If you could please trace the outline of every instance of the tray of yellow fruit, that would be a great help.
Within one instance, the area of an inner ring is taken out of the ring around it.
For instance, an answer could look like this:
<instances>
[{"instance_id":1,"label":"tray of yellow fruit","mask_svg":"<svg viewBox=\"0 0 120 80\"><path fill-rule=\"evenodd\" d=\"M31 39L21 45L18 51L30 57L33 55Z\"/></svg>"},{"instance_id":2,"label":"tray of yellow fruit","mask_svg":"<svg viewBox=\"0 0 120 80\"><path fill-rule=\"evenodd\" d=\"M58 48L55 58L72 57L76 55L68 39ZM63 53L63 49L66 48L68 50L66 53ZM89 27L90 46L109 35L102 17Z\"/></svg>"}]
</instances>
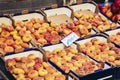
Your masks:
<instances>
[{"instance_id":1,"label":"tray of yellow fruit","mask_svg":"<svg viewBox=\"0 0 120 80\"><path fill-rule=\"evenodd\" d=\"M53 28L53 26L52 28L48 22L46 22L46 16L45 18L44 13L39 10L36 11L30 12L29 12L26 14L21 14L23 13L19 14L14 14L12 17L12 18L14 21L14 25L16 30L21 32L21 35L25 35L26 30L28 32L29 32L30 37L32 38L31 41L32 45L36 47L37 47L36 44L39 44L41 46L52 44L59 43L59 42L61 38L58 34ZM51 31L53 32L50 32Z\"/></svg>"},{"instance_id":2,"label":"tray of yellow fruit","mask_svg":"<svg viewBox=\"0 0 120 80\"><path fill-rule=\"evenodd\" d=\"M73 8L74 15L79 21L81 24L87 24L85 23L90 24L91 24L92 28L95 28L93 29L97 32L104 31L118 27L120 25L117 23L115 23L108 19L102 14L100 13L95 3L93 2L88 2L86 3L74 5L71 6L72 10Z\"/></svg>"},{"instance_id":3,"label":"tray of yellow fruit","mask_svg":"<svg viewBox=\"0 0 120 80\"><path fill-rule=\"evenodd\" d=\"M61 43L59 44L48 46L43 47L43 48L45 52L44 52L46 56L47 57L49 62L53 65L60 71L64 74L69 75L70 71L72 71L76 73L77 75L81 76L81 79L86 77L90 74L91 75L93 75L97 73L104 74L104 70L112 71L115 69L111 69L111 67L109 65L105 64L103 66L103 64L96 61L95 61L82 53L77 50L77 46L75 44L71 44L69 47L65 47L65 45ZM80 73L80 68L85 67L87 65L89 65L89 68L90 66L94 66L94 69L90 70L90 67L88 70L88 72L85 70L84 69L82 74L82 71L80 74L79 71ZM71 78L67 77L70 78L67 80L73 80L77 78ZM104 77L103 75L101 76L96 76L98 77L94 79L97 79L99 77ZM84 65L85 63L86 65ZM98 69L98 73L97 71Z\"/></svg>"},{"instance_id":4,"label":"tray of yellow fruit","mask_svg":"<svg viewBox=\"0 0 120 80\"><path fill-rule=\"evenodd\" d=\"M10 53L6 54L4 58L3 59L5 62L6 67L9 72L14 76L14 78L10 80L58 80L58 79L62 80L66 80L66 78L62 73L58 71L52 66L47 62L44 60L43 59L44 56L38 49L34 48L30 48L28 49L27 49L22 52L17 53L17 54L13 52L14 53ZM7 76L9 76L8 74Z\"/></svg>"},{"instance_id":5,"label":"tray of yellow fruit","mask_svg":"<svg viewBox=\"0 0 120 80\"><path fill-rule=\"evenodd\" d=\"M59 7L61 8L50 9L52 8L48 9L48 8L46 9L42 12L36 13L36 11L31 13L32 12L25 14L14 14L12 17L12 18L14 21L14 26L16 30L21 32L21 35L24 35L26 31L30 34L32 38L31 43L36 46L36 44L39 44L41 46L47 46L52 44L56 44L60 42L62 38L66 37L66 36L72 32L76 33L79 37L83 37L85 35L89 34L89 33L88 29L87 31L84 29L82 29L80 28L84 26L79 26L79 23L75 22L75 20L73 21L71 17L72 13L72 10L67 7ZM60 25L56 24L57 22L56 23L52 22L50 23L45 21L47 21L47 16L52 16L51 20L54 20L53 18L55 17L55 21L58 21L59 23L59 19L66 20L62 18L66 18L67 19L66 21L68 22L62 21ZM59 17L54 16L52 15L57 14ZM89 24L88 27L91 27ZM94 30L93 33L95 34Z\"/></svg>"},{"instance_id":6,"label":"tray of yellow fruit","mask_svg":"<svg viewBox=\"0 0 120 80\"><path fill-rule=\"evenodd\" d=\"M88 38L75 42L79 45L79 49L78 47L79 50L87 55L88 55L92 58L98 61L107 62L113 65L114 66L119 66L120 64L120 57L118 56L120 56L119 52L120 54L120 49L117 47L107 39L107 37L100 34L98 35L90 36L92 37Z\"/></svg>"},{"instance_id":7,"label":"tray of yellow fruit","mask_svg":"<svg viewBox=\"0 0 120 80\"><path fill-rule=\"evenodd\" d=\"M0 17L0 54L4 55L5 53L17 51L22 48L23 49L31 47L31 44L30 46L29 41L32 39L28 37L30 36L28 35L27 34L28 33L30 32L28 30L27 33L26 31L26 35L20 34L23 32L19 31L16 31L18 30L14 29L13 21L10 17L6 16L4 16L4 15ZM21 30L23 30L22 28Z\"/></svg>"},{"instance_id":8,"label":"tray of yellow fruit","mask_svg":"<svg viewBox=\"0 0 120 80\"><path fill-rule=\"evenodd\" d=\"M78 21L75 17L74 19L73 13L73 9L70 7L64 6L60 7L62 6L58 7L60 6L57 7L52 9L53 8L47 8L44 10L44 14L45 13L47 17L47 21L50 22L51 26L54 27L59 27L59 32L57 33L60 33L60 31L64 31L61 33L64 33L64 35L71 33L69 32L74 32L75 33L80 37L87 36L93 34L95 34L95 31L93 30L91 25L90 24L88 25L89 24L83 25L82 26L79 22L79 19Z\"/></svg>"}]
</instances>

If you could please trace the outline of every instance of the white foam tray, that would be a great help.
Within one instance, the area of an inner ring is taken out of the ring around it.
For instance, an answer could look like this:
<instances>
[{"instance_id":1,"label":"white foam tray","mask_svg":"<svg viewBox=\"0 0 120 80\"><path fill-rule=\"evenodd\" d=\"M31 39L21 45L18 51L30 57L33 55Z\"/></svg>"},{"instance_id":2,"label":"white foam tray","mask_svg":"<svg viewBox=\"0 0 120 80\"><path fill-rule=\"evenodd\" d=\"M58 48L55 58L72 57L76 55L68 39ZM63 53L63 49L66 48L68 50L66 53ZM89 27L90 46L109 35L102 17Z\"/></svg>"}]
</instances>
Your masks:
<instances>
[{"instance_id":1,"label":"white foam tray","mask_svg":"<svg viewBox=\"0 0 120 80\"><path fill-rule=\"evenodd\" d=\"M50 51L51 52L56 49L58 49L63 50L65 47L65 45L61 43L59 44L48 46L43 47L44 50L46 51ZM77 49L77 46L74 44L69 45L74 49Z\"/></svg>"},{"instance_id":2,"label":"white foam tray","mask_svg":"<svg viewBox=\"0 0 120 80\"><path fill-rule=\"evenodd\" d=\"M59 7L61 8L49 9L43 11L46 13L47 17L58 15L63 14L65 14L69 17L71 17L72 12L69 8L65 7Z\"/></svg>"},{"instance_id":3,"label":"white foam tray","mask_svg":"<svg viewBox=\"0 0 120 80\"><path fill-rule=\"evenodd\" d=\"M22 15L17 15L13 16L13 19L16 21L21 21L28 20L28 21L33 18L41 18L39 19L44 20L44 18L42 14L38 13L29 13L27 14L22 14L24 15L20 14Z\"/></svg>"},{"instance_id":4,"label":"white foam tray","mask_svg":"<svg viewBox=\"0 0 120 80\"><path fill-rule=\"evenodd\" d=\"M97 36L89 38L83 40L77 41L76 42L76 43L81 44L85 44L86 42L90 42L92 40L90 39L96 38L100 40L101 41L107 42L107 39L101 36Z\"/></svg>"},{"instance_id":5,"label":"white foam tray","mask_svg":"<svg viewBox=\"0 0 120 80\"><path fill-rule=\"evenodd\" d=\"M12 25L12 21L8 18L4 17L0 17L0 26L1 24Z\"/></svg>"},{"instance_id":6,"label":"white foam tray","mask_svg":"<svg viewBox=\"0 0 120 80\"><path fill-rule=\"evenodd\" d=\"M82 3L84 4L74 5L70 7L74 10L72 11L76 12L81 10L85 10L88 9L95 13L96 7L94 4L90 3Z\"/></svg>"},{"instance_id":7,"label":"white foam tray","mask_svg":"<svg viewBox=\"0 0 120 80\"><path fill-rule=\"evenodd\" d=\"M117 29L109 31L104 32L109 35L110 37L110 35L114 35L119 32L120 32L120 28Z\"/></svg>"},{"instance_id":8,"label":"white foam tray","mask_svg":"<svg viewBox=\"0 0 120 80\"><path fill-rule=\"evenodd\" d=\"M43 58L43 56L41 52L36 50L29 50L31 51L22 52L15 54L8 55L4 57L5 60L9 59L16 58L26 57L31 54L35 54L36 58L37 57Z\"/></svg>"}]
</instances>

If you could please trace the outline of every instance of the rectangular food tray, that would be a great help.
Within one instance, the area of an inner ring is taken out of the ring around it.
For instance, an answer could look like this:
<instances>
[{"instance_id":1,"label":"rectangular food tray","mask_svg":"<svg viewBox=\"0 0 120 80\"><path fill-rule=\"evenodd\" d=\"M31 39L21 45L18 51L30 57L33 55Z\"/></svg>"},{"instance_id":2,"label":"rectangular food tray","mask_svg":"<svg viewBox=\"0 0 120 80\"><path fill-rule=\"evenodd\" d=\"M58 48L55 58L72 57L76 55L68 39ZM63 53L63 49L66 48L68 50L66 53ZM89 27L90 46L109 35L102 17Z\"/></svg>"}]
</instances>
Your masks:
<instances>
[{"instance_id":1,"label":"rectangular food tray","mask_svg":"<svg viewBox=\"0 0 120 80\"><path fill-rule=\"evenodd\" d=\"M87 2L80 4L76 5L78 4L70 6L73 10L73 12L76 12L82 10L89 10L93 12L94 13L96 13L103 17L107 18L107 20L108 18L111 24L112 22L112 20L107 17L98 10L97 5L93 2ZM97 32L99 32L99 30L97 28L93 29ZM120 26L120 24L118 22L116 27ZM113 30L111 28L104 31Z\"/></svg>"},{"instance_id":2,"label":"rectangular food tray","mask_svg":"<svg viewBox=\"0 0 120 80\"><path fill-rule=\"evenodd\" d=\"M93 80L94 80L105 77L110 76L109 78L113 79L114 75L114 68L111 68L109 65L105 64L105 66L103 70L99 70L94 73L83 76L79 76L74 72L70 70L70 72L66 73L59 67L53 62L50 60L48 60L50 64L51 63L54 67L55 65L55 68L61 72L66 75L68 75L68 80L87 80L91 78ZM65 45L61 43L60 44L54 45L44 47L42 48L46 51L48 51L52 52L54 50L59 48L60 50L64 49ZM73 44L70 46L74 49L77 49L77 46L74 44ZM98 62L94 60L94 62L97 63L98 63ZM85 56L87 55L83 54L81 55ZM96 76L96 78L94 77L92 76ZM93 60L92 58L89 59ZM107 73L111 72L110 73L110 74ZM105 75L102 75L103 74Z\"/></svg>"}]
</instances>

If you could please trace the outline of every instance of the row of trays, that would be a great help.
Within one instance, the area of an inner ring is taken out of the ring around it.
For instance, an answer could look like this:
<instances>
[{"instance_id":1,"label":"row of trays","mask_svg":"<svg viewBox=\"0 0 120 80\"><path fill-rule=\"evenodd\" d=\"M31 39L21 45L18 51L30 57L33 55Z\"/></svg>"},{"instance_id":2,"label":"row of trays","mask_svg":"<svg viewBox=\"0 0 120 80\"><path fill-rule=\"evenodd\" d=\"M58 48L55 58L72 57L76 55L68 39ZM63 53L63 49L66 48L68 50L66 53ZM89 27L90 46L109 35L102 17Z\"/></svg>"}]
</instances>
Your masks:
<instances>
[{"instance_id":1,"label":"row of trays","mask_svg":"<svg viewBox=\"0 0 120 80\"><path fill-rule=\"evenodd\" d=\"M76 33L79 37L80 38L88 36L101 32L114 29L118 27L119 25L118 23L114 23L107 19L104 15L99 12L98 11L96 5L92 2L88 2L90 3L85 3L77 5L67 6L61 6L57 8L46 8L41 10L29 11L29 13L28 13L24 11L24 14L20 13L12 14L7 14L1 15L0 20L0 38L1 36L0 43L0 51L3 55L8 52L19 51L21 47L23 49L33 47L31 46L36 46L36 44L42 46L47 46L52 44L56 44L62 41L60 40L72 32Z\"/></svg>"},{"instance_id":2,"label":"row of trays","mask_svg":"<svg viewBox=\"0 0 120 80\"><path fill-rule=\"evenodd\" d=\"M11 80L40 80L82 80L107 80L105 79L113 80L113 78L117 78L119 77L120 53L120 42L119 38L120 34L119 24L118 23L114 23L110 20L104 17L104 15L97 11L97 7L96 6L93 2L88 2L90 3L86 3L69 6L62 6L55 8L48 8L40 10L30 11L29 13L23 12L27 14L24 14L20 13L5 15L1 15L0 20L0 48L1 58L0 67L1 69L7 77ZM64 47L66 46L64 44L60 42L60 40L71 33L72 32L76 33L79 37L80 38L68 47Z\"/></svg>"},{"instance_id":3,"label":"row of trays","mask_svg":"<svg viewBox=\"0 0 120 80\"><path fill-rule=\"evenodd\" d=\"M14 52L8 53L3 57L1 57L1 70L7 74L9 73L8 77L10 77L10 79L12 75L13 80L18 79L16 80L26 79L31 80L37 79L50 80L86 80L90 79L95 80L112 80L117 77L119 77L116 75L119 75L120 55L120 48L107 40L107 37L103 34L99 34L95 35L92 35L91 37L84 39L79 40L67 47L62 43L57 44L49 46L39 47L37 49L35 48L30 48L18 53ZM4 66L3 64L4 62Z\"/></svg>"}]
</instances>

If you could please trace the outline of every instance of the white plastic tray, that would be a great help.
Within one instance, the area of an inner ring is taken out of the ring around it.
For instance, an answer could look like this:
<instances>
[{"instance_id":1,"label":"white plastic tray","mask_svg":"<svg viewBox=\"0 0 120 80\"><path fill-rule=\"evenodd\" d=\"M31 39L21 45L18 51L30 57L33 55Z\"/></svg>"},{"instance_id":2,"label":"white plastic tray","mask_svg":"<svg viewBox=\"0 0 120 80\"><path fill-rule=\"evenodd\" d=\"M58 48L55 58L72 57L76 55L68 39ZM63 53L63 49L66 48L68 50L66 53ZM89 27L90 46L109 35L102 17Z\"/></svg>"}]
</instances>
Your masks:
<instances>
[{"instance_id":1,"label":"white plastic tray","mask_svg":"<svg viewBox=\"0 0 120 80\"><path fill-rule=\"evenodd\" d=\"M0 26L1 24L12 25L12 22L9 18L5 17L0 17Z\"/></svg>"},{"instance_id":2,"label":"white plastic tray","mask_svg":"<svg viewBox=\"0 0 120 80\"><path fill-rule=\"evenodd\" d=\"M105 32L107 34L110 36L111 35L113 35L119 32L120 32L120 28L117 29Z\"/></svg>"},{"instance_id":3,"label":"white plastic tray","mask_svg":"<svg viewBox=\"0 0 120 80\"><path fill-rule=\"evenodd\" d=\"M47 14L47 17L58 15L63 14L65 14L69 17L71 17L72 12L69 8L65 7L61 7L59 8L51 9L47 9L43 11Z\"/></svg>"},{"instance_id":4,"label":"white plastic tray","mask_svg":"<svg viewBox=\"0 0 120 80\"><path fill-rule=\"evenodd\" d=\"M85 44L86 42L90 42L92 40L90 39L96 38L100 40L101 41L107 42L107 39L104 37L100 36L96 36L94 37L88 38L83 40L77 41L76 42L76 43L81 44Z\"/></svg>"},{"instance_id":5,"label":"white plastic tray","mask_svg":"<svg viewBox=\"0 0 120 80\"><path fill-rule=\"evenodd\" d=\"M81 10L85 10L88 9L95 13L96 7L94 4L90 3L82 3L84 4L74 5L70 7L74 10L72 11L76 12Z\"/></svg>"},{"instance_id":6,"label":"white plastic tray","mask_svg":"<svg viewBox=\"0 0 120 80\"><path fill-rule=\"evenodd\" d=\"M42 14L38 13L29 13L27 14L22 14L24 15L20 14L22 15L17 15L13 16L13 19L16 21L23 21L26 20L24 21L28 20L28 21L33 18L41 18L39 19L44 20L44 18Z\"/></svg>"},{"instance_id":7,"label":"white plastic tray","mask_svg":"<svg viewBox=\"0 0 120 80\"><path fill-rule=\"evenodd\" d=\"M31 51L20 52L20 53L8 55L4 57L5 60L14 58L18 57L16 58L26 57L30 54L35 54L36 57L40 57L43 58L43 56L41 52L36 50L29 50Z\"/></svg>"},{"instance_id":8,"label":"white plastic tray","mask_svg":"<svg viewBox=\"0 0 120 80\"><path fill-rule=\"evenodd\" d=\"M59 44L48 46L43 47L44 50L46 51L50 51L51 52L56 49L58 49L63 50L65 47L65 45L61 43ZM77 46L74 44L69 45L74 49L77 49Z\"/></svg>"}]
</instances>

